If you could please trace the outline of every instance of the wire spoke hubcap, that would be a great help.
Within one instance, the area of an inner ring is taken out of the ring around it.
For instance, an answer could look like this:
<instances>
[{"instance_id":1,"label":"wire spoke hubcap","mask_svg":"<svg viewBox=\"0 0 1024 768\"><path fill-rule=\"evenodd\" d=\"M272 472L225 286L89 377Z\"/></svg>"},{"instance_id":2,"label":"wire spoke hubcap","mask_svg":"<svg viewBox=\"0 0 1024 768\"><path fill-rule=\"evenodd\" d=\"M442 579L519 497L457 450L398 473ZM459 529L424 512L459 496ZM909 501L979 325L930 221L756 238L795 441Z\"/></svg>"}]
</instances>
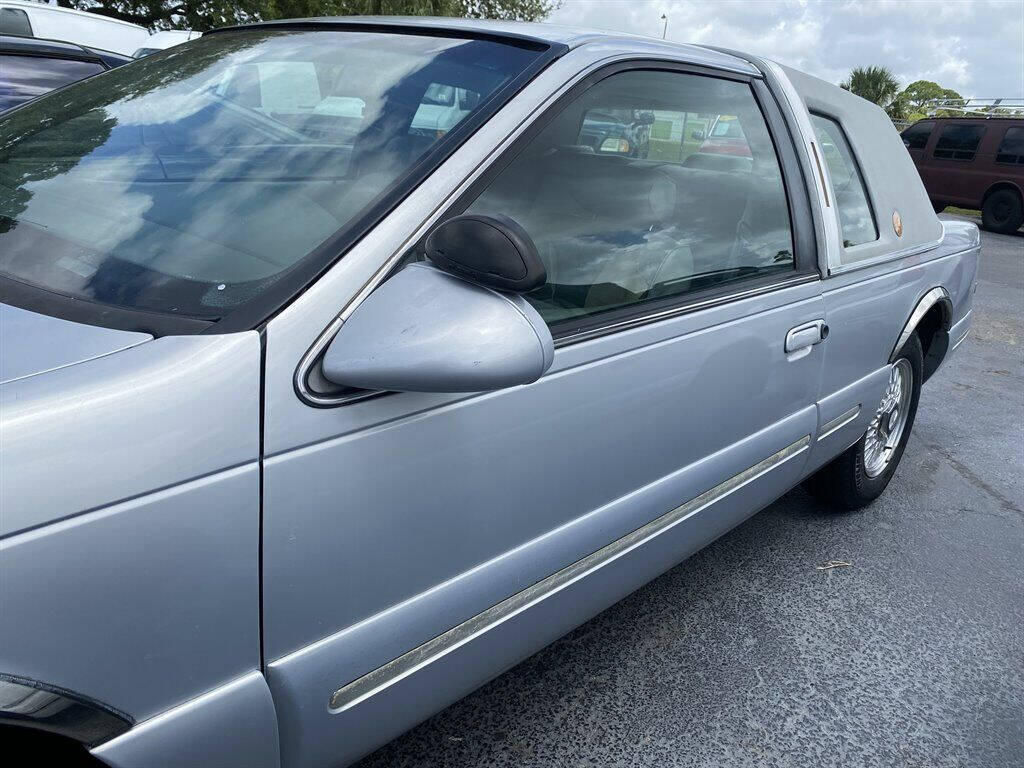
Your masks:
<instances>
[{"instance_id":1,"label":"wire spoke hubcap","mask_svg":"<svg viewBox=\"0 0 1024 768\"><path fill-rule=\"evenodd\" d=\"M882 473L888 466L902 437L906 425L909 406L913 372L908 360L902 358L893 365L889 382L876 412L865 434L863 463L866 474L873 478Z\"/></svg>"}]
</instances>

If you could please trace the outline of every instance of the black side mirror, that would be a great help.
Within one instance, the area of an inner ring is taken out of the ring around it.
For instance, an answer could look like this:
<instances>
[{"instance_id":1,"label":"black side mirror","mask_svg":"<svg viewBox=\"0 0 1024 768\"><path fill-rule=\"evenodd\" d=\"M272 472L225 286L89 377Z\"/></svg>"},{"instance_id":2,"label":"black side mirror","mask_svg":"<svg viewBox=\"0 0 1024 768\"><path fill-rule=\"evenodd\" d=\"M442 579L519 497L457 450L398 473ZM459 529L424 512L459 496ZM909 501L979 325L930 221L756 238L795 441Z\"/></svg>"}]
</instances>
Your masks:
<instances>
[{"instance_id":1,"label":"black side mirror","mask_svg":"<svg viewBox=\"0 0 1024 768\"><path fill-rule=\"evenodd\" d=\"M441 269L478 284L501 291L524 293L542 286L546 281L546 270L530 235L514 219L501 215L463 214L444 221L427 236L424 244L426 256Z\"/></svg>"}]
</instances>

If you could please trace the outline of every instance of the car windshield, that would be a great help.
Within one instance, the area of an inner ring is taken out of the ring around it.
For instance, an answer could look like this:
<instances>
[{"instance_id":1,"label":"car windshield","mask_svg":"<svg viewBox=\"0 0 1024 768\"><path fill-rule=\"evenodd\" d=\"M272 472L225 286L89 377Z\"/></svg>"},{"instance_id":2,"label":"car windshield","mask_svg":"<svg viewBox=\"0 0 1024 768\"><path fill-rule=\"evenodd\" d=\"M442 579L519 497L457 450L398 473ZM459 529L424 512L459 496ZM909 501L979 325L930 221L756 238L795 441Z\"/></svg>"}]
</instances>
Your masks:
<instances>
[{"instance_id":1,"label":"car windshield","mask_svg":"<svg viewBox=\"0 0 1024 768\"><path fill-rule=\"evenodd\" d=\"M214 320L256 297L328 239L341 242L371 207L401 193L401 179L446 134L535 59L536 51L484 40L353 31L254 29L209 35L51 94L0 117L0 276L61 295L119 307Z\"/></svg>"}]
</instances>

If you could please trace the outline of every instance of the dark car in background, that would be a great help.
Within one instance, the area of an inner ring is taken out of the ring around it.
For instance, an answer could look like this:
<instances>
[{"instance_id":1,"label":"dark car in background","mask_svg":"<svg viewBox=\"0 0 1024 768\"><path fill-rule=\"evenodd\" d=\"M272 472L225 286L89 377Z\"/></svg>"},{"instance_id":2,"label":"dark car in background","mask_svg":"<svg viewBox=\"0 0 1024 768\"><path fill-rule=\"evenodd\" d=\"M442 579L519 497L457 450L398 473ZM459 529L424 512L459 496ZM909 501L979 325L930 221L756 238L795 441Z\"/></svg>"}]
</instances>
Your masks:
<instances>
[{"instance_id":1,"label":"dark car in background","mask_svg":"<svg viewBox=\"0 0 1024 768\"><path fill-rule=\"evenodd\" d=\"M736 116L722 115L717 117L702 144L699 151L704 154L715 154L751 158L751 151L739 120Z\"/></svg>"},{"instance_id":2,"label":"dark car in background","mask_svg":"<svg viewBox=\"0 0 1024 768\"><path fill-rule=\"evenodd\" d=\"M984 117L930 118L916 122L902 132L902 138L921 176L934 207L937 213L950 205L981 210L983 228L1000 233L1016 232L1024 222L1024 117Z\"/></svg>"},{"instance_id":3,"label":"dark car in background","mask_svg":"<svg viewBox=\"0 0 1024 768\"><path fill-rule=\"evenodd\" d=\"M630 109L591 109L585 115L579 137L582 145L592 147L595 153L618 155L643 159L647 158L649 153L651 127L655 121L653 112Z\"/></svg>"},{"instance_id":4,"label":"dark car in background","mask_svg":"<svg viewBox=\"0 0 1024 768\"><path fill-rule=\"evenodd\" d=\"M133 58L111 52L88 48L72 43L11 35L0 35L0 113L48 92L129 62Z\"/></svg>"}]
</instances>

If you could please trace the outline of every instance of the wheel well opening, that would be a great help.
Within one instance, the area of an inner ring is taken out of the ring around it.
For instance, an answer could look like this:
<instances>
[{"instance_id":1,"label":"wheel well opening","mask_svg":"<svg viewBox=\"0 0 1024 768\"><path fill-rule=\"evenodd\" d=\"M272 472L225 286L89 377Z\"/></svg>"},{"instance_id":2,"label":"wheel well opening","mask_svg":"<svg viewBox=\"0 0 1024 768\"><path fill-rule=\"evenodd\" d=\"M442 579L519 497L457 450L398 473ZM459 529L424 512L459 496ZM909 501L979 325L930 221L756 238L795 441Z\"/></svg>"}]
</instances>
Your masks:
<instances>
[{"instance_id":1,"label":"wheel well opening","mask_svg":"<svg viewBox=\"0 0 1024 768\"><path fill-rule=\"evenodd\" d=\"M989 197L994 193L1001 190L1009 190L1016 193L1019 197L1022 196L1020 188L1009 182L1002 182L1002 181L994 184L985 191L982 200L982 207Z\"/></svg>"},{"instance_id":2,"label":"wheel well opening","mask_svg":"<svg viewBox=\"0 0 1024 768\"><path fill-rule=\"evenodd\" d=\"M923 381L927 381L941 363L948 349L949 342L948 329L947 308L940 302L933 305L921 319L915 330L922 345L923 357Z\"/></svg>"},{"instance_id":3,"label":"wheel well opening","mask_svg":"<svg viewBox=\"0 0 1024 768\"><path fill-rule=\"evenodd\" d=\"M92 756L84 745L70 738L44 730L8 725L0 725L0 741L4 746L5 754L22 756L34 765L51 765L63 768L110 768L107 764Z\"/></svg>"}]
</instances>

